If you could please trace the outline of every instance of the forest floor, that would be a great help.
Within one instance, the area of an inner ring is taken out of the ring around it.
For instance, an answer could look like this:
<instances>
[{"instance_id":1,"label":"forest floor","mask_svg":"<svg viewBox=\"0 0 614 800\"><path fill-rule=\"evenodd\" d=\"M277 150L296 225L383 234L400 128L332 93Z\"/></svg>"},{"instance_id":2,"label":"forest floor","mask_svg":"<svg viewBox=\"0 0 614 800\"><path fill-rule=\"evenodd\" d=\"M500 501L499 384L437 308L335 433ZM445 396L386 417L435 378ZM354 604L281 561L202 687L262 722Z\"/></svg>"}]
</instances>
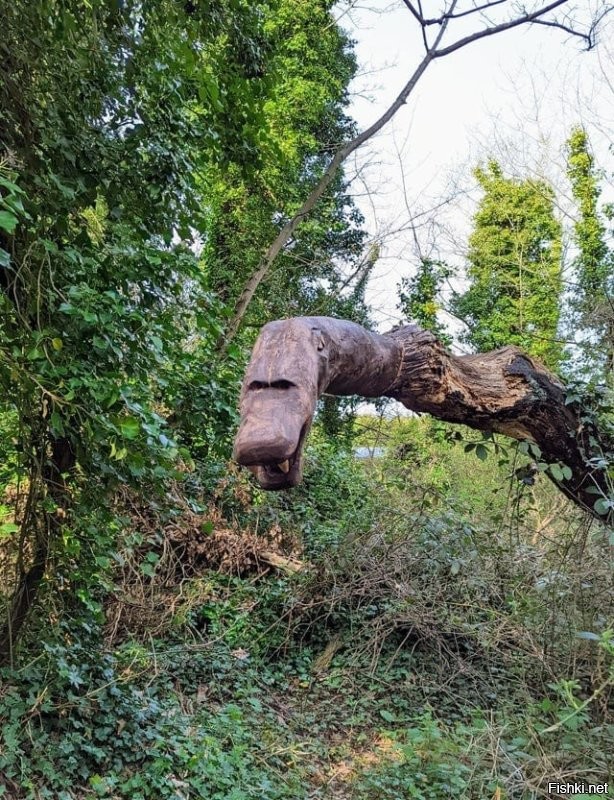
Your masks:
<instances>
[{"instance_id":1,"label":"forest floor","mask_svg":"<svg viewBox=\"0 0 614 800\"><path fill-rule=\"evenodd\" d=\"M410 461L363 465L325 445L312 451L305 486L292 494L262 495L241 473L228 469L207 504L198 504L177 485L163 505L119 493L116 512L121 522L121 545L110 566L100 606L68 614L56 601L41 606L24 643L21 663L1 671L0 795L14 800L158 800L405 800L528 800L562 796L548 784L581 781L613 788L614 719L611 702L614 679L611 573L606 531L583 520L544 484L520 498L508 481L509 467L499 469L448 446L421 445L418 435Z\"/></svg>"}]
</instances>

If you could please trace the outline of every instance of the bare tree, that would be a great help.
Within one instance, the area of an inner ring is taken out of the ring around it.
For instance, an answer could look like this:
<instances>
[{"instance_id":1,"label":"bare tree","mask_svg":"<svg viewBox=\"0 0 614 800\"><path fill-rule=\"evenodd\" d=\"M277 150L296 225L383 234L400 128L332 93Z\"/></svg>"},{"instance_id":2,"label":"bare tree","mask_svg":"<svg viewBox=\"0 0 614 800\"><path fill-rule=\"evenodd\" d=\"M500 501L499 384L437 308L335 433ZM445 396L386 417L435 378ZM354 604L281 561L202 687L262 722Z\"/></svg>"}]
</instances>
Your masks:
<instances>
[{"instance_id":1,"label":"bare tree","mask_svg":"<svg viewBox=\"0 0 614 800\"><path fill-rule=\"evenodd\" d=\"M431 64L479 40L508 31L523 25L539 24L558 29L579 39L588 50L595 46L597 25L612 8L612 4L602 1L598 10L587 23L582 24L574 15L576 6L568 0L558 0L545 4L538 3L533 9L526 9L514 0L491 0L481 3L471 0L463 8L463 0L450 0L439 15L428 18L423 11L422 0L402 0L421 34L424 50L423 56L394 101L374 123L352 139L340 145L334 153L328 166L299 209L285 224L264 254L257 268L245 284L225 333L218 343L218 351L223 352L236 335L253 296L277 257L305 218L311 213L348 157L385 127L404 105ZM465 35L454 37L454 31L464 30L473 19L477 20L477 29Z\"/></svg>"}]
</instances>

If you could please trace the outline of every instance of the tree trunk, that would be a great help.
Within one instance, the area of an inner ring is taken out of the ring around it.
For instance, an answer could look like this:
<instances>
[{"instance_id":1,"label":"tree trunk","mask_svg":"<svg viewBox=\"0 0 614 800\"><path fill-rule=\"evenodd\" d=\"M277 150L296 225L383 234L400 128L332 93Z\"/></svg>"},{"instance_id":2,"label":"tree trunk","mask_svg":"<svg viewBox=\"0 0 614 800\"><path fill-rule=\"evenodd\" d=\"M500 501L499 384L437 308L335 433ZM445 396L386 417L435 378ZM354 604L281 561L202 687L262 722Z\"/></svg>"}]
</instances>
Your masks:
<instances>
[{"instance_id":1,"label":"tree trunk","mask_svg":"<svg viewBox=\"0 0 614 800\"><path fill-rule=\"evenodd\" d=\"M43 510L40 517L34 511L25 513L21 528L26 527L20 546L17 569L17 582L7 613L7 622L0 631L0 665L13 662L15 646L24 623L34 603L46 570L51 545L59 537L69 499L69 495L66 475L72 471L76 461L74 449L68 438L54 438L49 446L50 452L46 457L40 478L47 496L58 509L54 510ZM32 539L32 551L27 568L24 561L27 557L24 551L28 543ZM31 479L30 492L36 492L40 485L38 477ZM45 504L39 503L39 508Z\"/></svg>"},{"instance_id":2,"label":"tree trunk","mask_svg":"<svg viewBox=\"0 0 614 800\"><path fill-rule=\"evenodd\" d=\"M581 408L575 403L566 404L566 394L564 385L541 364L515 347L508 347L482 354L457 356L448 353L433 334L413 326L408 326L389 335L402 345L402 361L397 381L385 395L399 399L407 408L417 412L426 412L445 421L464 424L476 429L501 433L517 440L527 440L540 446L542 462L570 468L571 478L556 479L549 470L548 475L563 492L578 505L603 521L612 521L612 511L600 515L593 506L598 498L608 498L611 489L604 463L599 468L598 461L611 453L614 444L591 422L584 418Z\"/></svg>"}]
</instances>

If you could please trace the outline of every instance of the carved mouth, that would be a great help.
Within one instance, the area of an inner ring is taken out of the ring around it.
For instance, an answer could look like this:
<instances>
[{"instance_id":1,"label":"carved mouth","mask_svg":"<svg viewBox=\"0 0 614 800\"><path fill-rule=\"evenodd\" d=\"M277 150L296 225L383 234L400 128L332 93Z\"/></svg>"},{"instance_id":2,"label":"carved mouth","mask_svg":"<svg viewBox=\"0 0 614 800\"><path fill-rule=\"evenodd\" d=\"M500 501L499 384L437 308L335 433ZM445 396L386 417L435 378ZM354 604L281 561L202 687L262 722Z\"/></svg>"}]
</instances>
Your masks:
<instances>
[{"instance_id":1,"label":"carved mouth","mask_svg":"<svg viewBox=\"0 0 614 800\"><path fill-rule=\"evenodd\" d=\"M287 458L279 462L270 462L249 465L249 469L253 472L261 487L267 490L281 490L294 487L302 481L302 450L305 438L311 425L311 418L302 427L298 442L295 451Z\"/></svg>"}]
</instances>

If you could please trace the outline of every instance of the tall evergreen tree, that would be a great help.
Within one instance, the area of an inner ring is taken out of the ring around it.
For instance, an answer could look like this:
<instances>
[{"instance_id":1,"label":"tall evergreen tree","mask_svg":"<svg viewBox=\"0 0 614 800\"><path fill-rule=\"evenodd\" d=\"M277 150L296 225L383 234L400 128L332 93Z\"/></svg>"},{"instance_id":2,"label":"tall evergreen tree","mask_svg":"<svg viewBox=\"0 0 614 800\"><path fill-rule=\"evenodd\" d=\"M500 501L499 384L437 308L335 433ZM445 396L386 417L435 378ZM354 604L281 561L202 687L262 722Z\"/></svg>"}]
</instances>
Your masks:
<instances>
[{"instance_id":1,"label":"tall evergreen tree","mask_svg":"<svg viewBox=\"0 0 614 800\"><path fill-rule=\"evenodd\" d=\"M592 376L611 382L614 369L614 253L608 248L606 224L599 207L600 189L599 183L600 175L595 165L586 131L580 127L573 129L568 141L568 175L578 212L573 231L576 249L574 290L571 299L571 309L575 328L580 330L585 362Z\"/></svg>"},{"instance_id":2,"label":"tall evergreen tree","mask_svg":"<svg viewBox=\"0 0 614 800\"><path fill-rule=\"evenodd\" d=\"M228 169L213 166L210 175L211 214L204 263L208 285L226 301L234 303L261 260L264 250L321 176L337 143L355 134L353 121L347 117L348 85L357 68L350 40L334 22L332 0L280 0L263 16L269 50L266 66L267 98L263 108L263 126L268 134L261 148L259 168L246 174L234 166ZM250 305L248 321L257 326L272 317L285 315L289 312L345 315L365 322L365 309L362 301L348 302L356 294L342 290L347 272L361 276L365 234L361 229L362 217L345 189L345 178L339 173L317 207L281 254L275 268L266 281L266 291L259 292Z\"/></svg>"},{"instance_id":3,"label":"tall evergreen tree","mask_svg":"<svg viewBox=\"0 0 614 800\"><path fill-rule=\"evenodd\" d=\"M467 323L469 330L464 339L480 350L488 350L511 344L521 347L553 368L559 363L562 351L557 335L561 304L562 280L561 253L561 225L554 214L554 194L552 188L542 180L530 178L520 179L505 177L498 163L490 161L486 168L476 168L475 175L484 193L474 218L474 228L469 240L467 273L470 285L465 293L456 297L453 304L455 312Z\"/></svg>"}]
</instances>

